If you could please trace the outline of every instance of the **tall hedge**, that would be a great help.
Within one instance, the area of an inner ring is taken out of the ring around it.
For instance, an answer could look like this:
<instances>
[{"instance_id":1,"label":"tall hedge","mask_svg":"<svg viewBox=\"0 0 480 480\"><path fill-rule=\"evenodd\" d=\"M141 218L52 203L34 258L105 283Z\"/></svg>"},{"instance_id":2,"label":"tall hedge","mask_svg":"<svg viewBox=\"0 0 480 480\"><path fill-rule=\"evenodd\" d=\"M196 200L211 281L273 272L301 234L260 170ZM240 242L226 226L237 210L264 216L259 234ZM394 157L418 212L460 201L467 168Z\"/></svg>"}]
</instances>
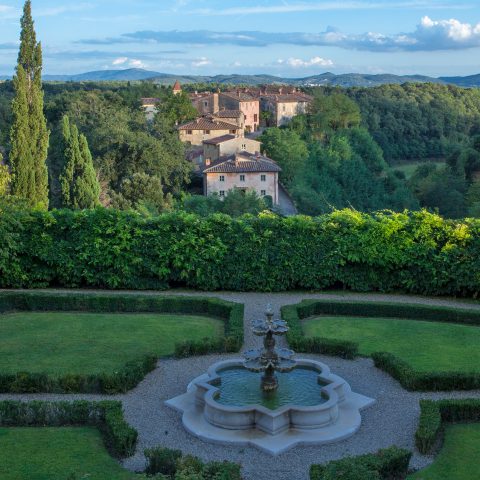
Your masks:
<instances>
[{"instance_id":1,"label":"tall hedge","mask_svg":"<svg viewBox=\"0 0 480 480\"><path fill-rule=\"evenodd\" d=\"M46 212L9 210L0 206L0 287L83 286L109 288L166 288L179 285L205 290L282 291L294 289L322 289L330 287L344 287L359 291L402 291L422 294L475 296L480 288L480 219L450 221L424 211L399 213L381 212L371 215L345 210L314 218L299 216L283 218L270 214L235 219L219 214L206 218L178 212L147 219L137 214L104 209L75 212L65 210Z\"/></svg>"}]
</instances>

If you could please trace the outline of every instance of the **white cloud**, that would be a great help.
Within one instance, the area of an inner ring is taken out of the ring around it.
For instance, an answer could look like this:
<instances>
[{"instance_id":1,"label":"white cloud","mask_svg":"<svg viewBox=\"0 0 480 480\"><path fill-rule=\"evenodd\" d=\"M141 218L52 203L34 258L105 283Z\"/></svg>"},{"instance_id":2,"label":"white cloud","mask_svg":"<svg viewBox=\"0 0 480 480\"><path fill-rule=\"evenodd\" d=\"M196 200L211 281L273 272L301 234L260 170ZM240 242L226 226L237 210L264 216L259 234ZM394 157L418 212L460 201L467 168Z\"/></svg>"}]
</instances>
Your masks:
<instances>
[{"instance_id":1,"label":"white cloud","mask_svg":"<svg viewBox=\"0 0 480 480\"><path fill-rule=\"evenodd\" d=\"M112 63L113 66L123 66L131 68L146 68L147 66L142 60L126 57L119 57L115 59L114 59Z\"/></svg>"},{"instance_id":2,"label":"white cloud","mask_svg":"<svg viewBox=\"0 0 480 480\"><path fill-rule=\"evenodd\" d=\"M116 59L111 64L116 66L125 64L128 60L128 57L120 57Z\"/></svg>"},{"instance_id":3,"label":"white cloud","mask_svg":"<svg viewBox=\"0 0 480 480\"><path fill-rule=\"evenodd\" d=\"M194 67L201 67L210 65L213 63L206 57L202 57L200 58L195 60L191 62L191 65Z\"/></svg>"},{"instance_id":4,"label":"white cloud","mask_svg":"<svg viewBox=\"0 0 480 480\"><path fill-rule=\"evenodd\" d=\"M324 67L329 66L333 66L333 61L329 59L325 59L321 57L317 56L308 60L304 60L297 58L292 57L285 60L284 59L280 59L276 62L281 65L287 65L294 68L305 68L321 66Z\"/></svg>"}]
</instances>

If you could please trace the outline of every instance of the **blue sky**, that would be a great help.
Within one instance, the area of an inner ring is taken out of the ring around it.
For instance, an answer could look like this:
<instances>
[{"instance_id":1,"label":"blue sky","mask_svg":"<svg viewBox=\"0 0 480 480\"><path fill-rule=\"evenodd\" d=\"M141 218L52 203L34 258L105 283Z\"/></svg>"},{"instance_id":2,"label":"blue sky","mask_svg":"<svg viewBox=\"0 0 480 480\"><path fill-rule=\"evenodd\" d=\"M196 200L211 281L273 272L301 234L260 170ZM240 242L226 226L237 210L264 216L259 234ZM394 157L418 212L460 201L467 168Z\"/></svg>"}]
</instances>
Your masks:
<instances>
[{"instance_id":1,"label":"blue sky","mask_svg":"<svg viewBox=\"0 0 480 480\"><path fill-rule=\"evenodd\" d=\"M292 77L305 76L330 71L337 73L349 72L442 75L464 75L480 73L480 2L476 0L347 0L156 0L80 0L73 2L54 0L32 0L38 37L44 46L45 73L54 74L137 67L169 73L210 75L220 73L267 73ZM19 32L19 20L23 0L0 0L0 74L12 74L15 63Z\"/></svg>"}]
</instances>

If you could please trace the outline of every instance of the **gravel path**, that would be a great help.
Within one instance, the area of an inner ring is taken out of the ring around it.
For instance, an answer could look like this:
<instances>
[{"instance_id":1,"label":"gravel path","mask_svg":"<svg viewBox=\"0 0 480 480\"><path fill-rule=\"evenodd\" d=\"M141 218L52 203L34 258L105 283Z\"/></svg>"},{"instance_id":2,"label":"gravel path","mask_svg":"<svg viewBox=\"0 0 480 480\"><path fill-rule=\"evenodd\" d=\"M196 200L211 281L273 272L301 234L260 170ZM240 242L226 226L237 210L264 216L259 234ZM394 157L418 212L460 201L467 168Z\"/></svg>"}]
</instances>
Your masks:
<instances>
[{"instance_id":1,"label":"gravel path","mask_svg":"<svg viewBox=\"0 0 480 480\"><path fill-rule=\"evenodd\" d=\"M376 404L362 412L362 425L358 433L347 440L330 445L297 447L278 457L272 457L252 447L243 448L205 443L188 434L182 426L180 414L165 406L164 401L185 392L187 384L194 378L205 372L212 363L228 358L238 358L238 355L216 355L183 360L165 359L159 361L156 370L150 374L133 390L124 395L109 396L123 402L127 421L139 431L139 443L136 455L124 461L125 467L134 470L142 470L145 464L143 448L161 445L173 448L179 448L185 453L196 455L205 460L228 460L242 463L245 480L307 480L310 463L320 463L350 455L358 455L394 445L414 450L414 435L418 420L420 399L459 398L480 398L480 391L457 392L419 393L407 392L388 375L374 367L372 360L363 358L352 361L318 355L302 355L302 357L317 359L329 365L333 372L344 378L351 386L354 391L376 399ZM253 318L261 318L269 302L272 306L277 318L282 305L293 304L307 298L371 300L376 301L402 301L406 302L480 309L480 303L397 295L329 294L288 293L276 294L246 293L195 293L195 295L209 295L245 304L245 349L260 345L260 340L251 334L249 324ZM15 399L26 401L36 399L49 400L84 399L99 400L107 397L100 395L0 395L0 400ZM411 467L420 468L429 464L434 459L415 452ZM191 295L194 293L182 291L171 291L167 294ZM131 292L117 292L121 295Z\"/></svg>"}]
</instances>

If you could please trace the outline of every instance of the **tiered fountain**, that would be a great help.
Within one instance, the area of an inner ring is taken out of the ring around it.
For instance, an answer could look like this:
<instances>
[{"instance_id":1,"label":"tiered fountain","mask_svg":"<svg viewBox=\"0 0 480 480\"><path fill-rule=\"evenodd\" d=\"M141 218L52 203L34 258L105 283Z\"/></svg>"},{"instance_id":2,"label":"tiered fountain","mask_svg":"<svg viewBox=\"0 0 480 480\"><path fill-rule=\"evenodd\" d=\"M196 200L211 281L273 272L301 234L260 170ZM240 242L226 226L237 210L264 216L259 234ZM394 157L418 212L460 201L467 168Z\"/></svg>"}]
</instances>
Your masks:
<instances>
[{"instance_id":1,"label":"tiered fountain","mask_svg":"<svg viewBox=\"0 0 480 480\"><path fill-rule=\"evenodd\" d=\"M300 443L321 444L340 440L352 435L357 431L361 423L360 410L374 403L373 399L352 392L350 386L341 378L331 373L328 366L320 362L304 359L294 360L295 352L284 348L276 348L275 336L284 335L288 332L288 325L283 321L273 319L273 312L269 306L265 319L254 321L252 325L254 335L264 337L264 348L245 351L244 360L236 359L219 362L211 366L205 374L193 380L187 388L187 393L165 402L171 407L183 413L182 419L185 427L191 434L208 441L254 445L269 453L278 454Z\"/></svg>"}]
</instances>

